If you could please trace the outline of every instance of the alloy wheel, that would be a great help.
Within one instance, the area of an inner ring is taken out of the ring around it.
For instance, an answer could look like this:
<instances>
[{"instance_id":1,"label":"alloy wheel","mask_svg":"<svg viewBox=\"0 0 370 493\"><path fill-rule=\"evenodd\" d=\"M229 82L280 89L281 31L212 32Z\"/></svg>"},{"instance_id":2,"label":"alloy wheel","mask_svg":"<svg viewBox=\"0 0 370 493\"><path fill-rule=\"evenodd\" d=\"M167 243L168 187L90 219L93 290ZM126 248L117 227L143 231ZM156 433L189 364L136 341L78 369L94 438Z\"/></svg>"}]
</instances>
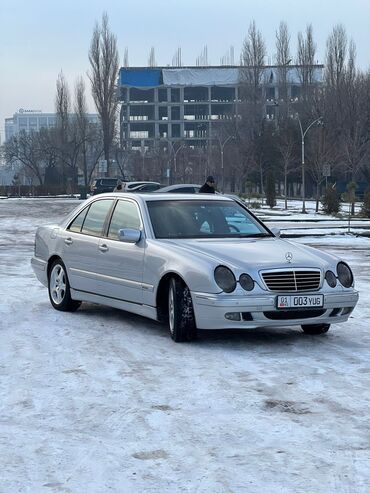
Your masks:
<instances>
[{"instance_id":1,"label":"alloy wheel","mask_svg":"<svg viewBox=\"0 0 370 493\"><path fill-rule=\"evenodd\" d=\"M50 292L53 302L58 305L62 303L64 299L66 292L66 276L63 268L60 264L56 264L52 270L50 277Z\"/></svg>"},{"instance_id":2,"label":"alloy wheel","mask_svg":"<svg viewBox=\"0 0 370 493\"><path fill-rule=\"evenodd\" d=\"M170 332L173 334L174 330L175 319L174 294L174 290L172 286L172 284L169 289L168 307L169 323Z\"/></svg>"}]
</instances>

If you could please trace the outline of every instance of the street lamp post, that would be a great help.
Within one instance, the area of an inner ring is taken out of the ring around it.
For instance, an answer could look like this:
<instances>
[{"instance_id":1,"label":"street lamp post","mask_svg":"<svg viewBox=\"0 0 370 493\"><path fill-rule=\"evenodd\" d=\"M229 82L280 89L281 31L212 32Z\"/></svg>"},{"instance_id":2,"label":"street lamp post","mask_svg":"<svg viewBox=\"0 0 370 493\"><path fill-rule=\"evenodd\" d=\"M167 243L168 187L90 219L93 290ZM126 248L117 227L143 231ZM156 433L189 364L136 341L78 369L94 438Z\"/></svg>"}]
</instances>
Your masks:
<instances>
[{"instance_id":1,"label":"street lamp post","mask_svg":"<svg viewBox=\"0 0 370 493\"><path fill-rule=\"evenodd\" d=\"M174 176L176 182L177 172L177 155L180 150L185 147L185 144L183 144L177 148L175 152L174 150Z\"/></svg>"},{"instance_id":2,"label":"street lamp post","mask_svg":"<svg viewBox=\"0 0 370 493\"><path fill-rule=\"evenodd\" d=\"M297 115L297 117L300 129L301 135L301 153L302 175L302 213L306 213L305 202L305 137L307 133L312 126L317 123L318 124L322 122L322 118L321 116L310 123L308 127L304 130L303 129L299 115Z\"/></svg>"},{"instance_id":3,"label":"street lamp post","mask_svg":"<svg viewBox=\"0 0 370 493\"><path fill-rule=\"evenodd\" d=\"M174 145L170 140L166 139L166 141L169 145L171 148L173 154L174 170L174 177L176 181L177 169L177 155L180 150L185 147L185 144L180 145L175 151ZM172 175L171 177L171 182L172 180Z\"/></svg>"},{"instance_id":4,"label":"street lamp post","mask_svg":"<svg viewBox=\"0 0 370 493\"><path fill-rule=\"evenodd\" d=\"M222 193L224 193L224 148L226 144L229 140L233 138L233 136L229 136L222 144L220 141L221 157L221 171L222 175L221 188Z\"/></svg>"},{"instance_id":5,"label":"street lamp post","mask_svg":"<svg viewBox=\"0 0 370 493\"><path fill-rule=\"evenodd\" d=\"M144 172L145 168L144 163L145 157L147 150L144 148L143 147L141 151L142 161L142 178L144 181Z\"/></svg>"}]
</instances>

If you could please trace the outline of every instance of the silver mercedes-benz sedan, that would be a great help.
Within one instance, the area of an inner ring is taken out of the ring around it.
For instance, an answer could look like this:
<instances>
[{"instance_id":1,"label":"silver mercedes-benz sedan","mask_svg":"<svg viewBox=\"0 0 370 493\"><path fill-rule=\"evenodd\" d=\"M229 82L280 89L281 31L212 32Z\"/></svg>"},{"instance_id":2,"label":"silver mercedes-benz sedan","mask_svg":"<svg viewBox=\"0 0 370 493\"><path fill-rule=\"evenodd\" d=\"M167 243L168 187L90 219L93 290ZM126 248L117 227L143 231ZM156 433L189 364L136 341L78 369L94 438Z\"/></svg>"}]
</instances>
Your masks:
<instances>
[{"instance_id":1,"label":"silver mercedes-benz sedan","mask_svg":"<svg viewBox=\"0 0 370 493\"><path fill-rule=\"evenodd\" d=\"M75 311L82 301L104 304L168 323L171 336L175 342L192 340L198 329L213 329L300 326L307 334L321 334L327 332L331 324L346 321L356 305L358 298L351 269L344 261L330 254L280 238L272 232L241 203L225 196L197 194L139 194L107 193L89 198L59 224L39 227L35 239L35 249L32 266L39 280L48 288L50 301L55 310Z\"/></svg>"}]
</instances>

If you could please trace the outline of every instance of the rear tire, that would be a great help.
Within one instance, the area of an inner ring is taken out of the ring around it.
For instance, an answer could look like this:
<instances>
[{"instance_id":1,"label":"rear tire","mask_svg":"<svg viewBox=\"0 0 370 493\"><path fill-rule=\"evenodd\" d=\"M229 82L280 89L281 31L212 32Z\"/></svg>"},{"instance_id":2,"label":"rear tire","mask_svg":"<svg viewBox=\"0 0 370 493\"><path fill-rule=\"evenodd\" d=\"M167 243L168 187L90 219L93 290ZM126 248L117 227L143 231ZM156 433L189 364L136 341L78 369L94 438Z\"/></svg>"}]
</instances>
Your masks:
<instances>
[{"instance_id":1,"label":"rear tire","mask_svg":"<svg viewBox=\"0 0 370 493\"><path fill-rule=\"evenodd\" d=\"M48 289L50 302L55 309L61 311L74 311L78 309L81 303L80 301L72 300L70 292L70 287L68 278L66 268L61 259L57 259L52 263L48 277Z\"/></svg>"},{"instance_id":2,"label":"rear tire","mask_svg":"<svg viewBox=\"0 0 370 493\"><path fill-rule=\"evenodd\" d=\"M196 336L196 328L195 319L191 295L190 291L187 285L183 283L180 279L175 278L171 278L169 286L168 299L168 314L169 326L171 337L175 342L187 342L193 340Z\"/></svg>"},{"instance_id":3,"label":"rear tire","mask_svg":"<svg viewBox=\"0 0 370 493\"><path fill-rule=\"evenodd\" d=\"M328 332L329 328L330 328L330 324L315 324L311 325L303 325L301 326L304 333L311 335L319 335Z\"/></svg>"}]
</instances>

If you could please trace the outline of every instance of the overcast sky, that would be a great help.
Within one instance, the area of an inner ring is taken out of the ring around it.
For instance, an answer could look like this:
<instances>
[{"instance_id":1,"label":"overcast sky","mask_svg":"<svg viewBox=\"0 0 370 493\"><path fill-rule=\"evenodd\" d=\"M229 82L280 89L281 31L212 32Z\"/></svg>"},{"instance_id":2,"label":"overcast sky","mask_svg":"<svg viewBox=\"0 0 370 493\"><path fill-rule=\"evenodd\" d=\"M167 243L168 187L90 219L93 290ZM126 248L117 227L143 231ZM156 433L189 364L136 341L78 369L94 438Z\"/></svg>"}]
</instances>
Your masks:
<instances>
[{"instance_id":1,"label":"overcast sky","mask_svg":"<svg viewBox=\"0 0 370 493\"><path fill-rule=\"evenodd\" d=\"M208 63L217 65L230 46L234 46L236 62L239 57L241 46L250 22L254 19L266 42L269 57L273 60L275 39L275 32L281 20L287 21L290 32L293 56L295 54L297 33L305 30L307 23L312 23L317 49L317 62L324 63L326 39L335 24L341 23L345 26L348 36L353 38L357 47L357 65L364 69L370 67L370 0L266 0L262 2L247 0L4 0L0 0L0 129L2 142L4 135L4 118L11 116L20 108L39 109L45 112L54 111L55 84L59 71L63 71L72 89L77 76L86 74L89 68L87 53L95 21L100 20L103 10L108 12L111 30L117 35L121 64L123 63L124 49L128 48L130 66L147 65L150 48L154 46L157 65L170 65L177 46L182 47L183 64L194 65L204 46L208 46ZM89 96L90 111L95 110Z\"/></svg>"}]
</instances>

